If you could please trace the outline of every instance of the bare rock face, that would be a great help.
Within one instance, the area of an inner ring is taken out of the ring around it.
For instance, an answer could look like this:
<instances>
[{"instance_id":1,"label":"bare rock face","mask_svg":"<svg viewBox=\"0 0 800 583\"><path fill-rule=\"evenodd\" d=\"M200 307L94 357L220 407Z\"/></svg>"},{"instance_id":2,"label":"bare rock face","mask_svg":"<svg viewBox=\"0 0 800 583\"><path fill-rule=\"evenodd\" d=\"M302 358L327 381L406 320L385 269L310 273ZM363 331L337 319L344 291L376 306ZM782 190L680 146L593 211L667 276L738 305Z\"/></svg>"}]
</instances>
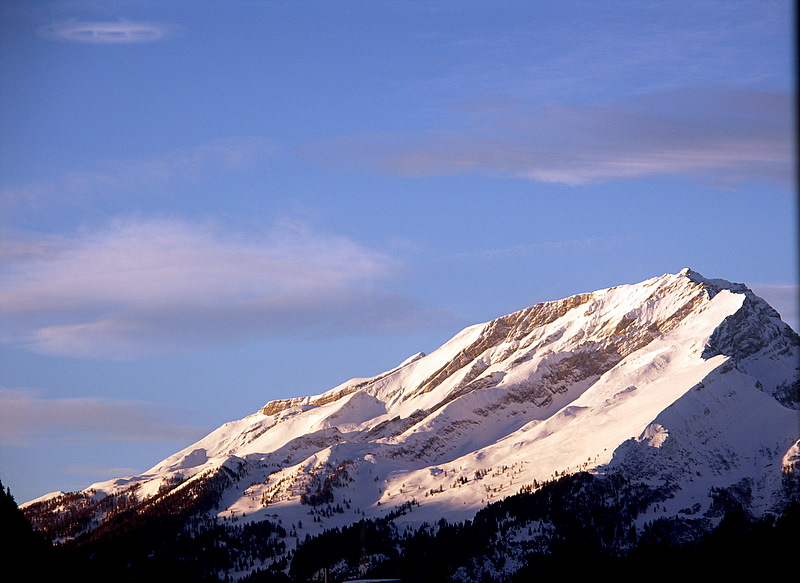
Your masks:
<instances>
[{"instance_id":1,"label":"bare rock face","mask_svg":"<svg viewBox=\"0 0 800 583\"><path fill-rule=\"evenodd\" d=\"M468 518L491 501L534 488L556 476L582 471L600 475L619 474L671 493L657 516L691 507L693 515L712 511L712 491L729 488L743 496L751 513L763 513L782 504L782 482L796 470L799 433L800 339L769 305L742 284L707 279L689 269L630 285L624 285L536 305L466 329L430 355L418 354L379 376L352 380L319 395L272 400L254 415L228 423L141 475L95 484L81 493L56 496L25 508L28 516L54 539L65 540L90 533L118 515L119 503L146 513L177 504L188 515L216 523L229 520L303 522L306 535L369 518L391 517L412 523Z\"/></svg>"},{"instance_id":2,"label":"bare rock face","mask_svg":"<svg viewBox=\"0 0 800 583\"><path fill-rule=\"evenodd\" d=\"M780 315L769 305L748 290L741 309L724 320L711 336L703 356L708 359L718 355L729 356L734 366L746 373L752 371L757 374L760 369L771 366L780 367L790 365L794 359L796 370L800 370L800 363L797 363L796 355L800 346L800 339L792 329L780 320ZM796 374L773 383L761 384L760 388L776 398L785 406L795 409L800 409L800 379Z\"/></svg>"}]
</instances>

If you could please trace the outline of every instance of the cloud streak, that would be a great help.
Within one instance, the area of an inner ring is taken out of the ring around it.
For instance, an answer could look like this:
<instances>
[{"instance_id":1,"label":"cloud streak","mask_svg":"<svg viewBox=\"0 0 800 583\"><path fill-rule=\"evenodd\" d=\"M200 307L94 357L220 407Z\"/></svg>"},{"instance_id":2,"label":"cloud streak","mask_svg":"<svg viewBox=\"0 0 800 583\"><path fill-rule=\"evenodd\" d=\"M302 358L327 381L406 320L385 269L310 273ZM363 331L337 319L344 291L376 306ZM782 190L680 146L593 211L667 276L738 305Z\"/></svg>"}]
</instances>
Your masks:
<instances>
[{"instance_id":1,"label":"cloud streak","mask_svg":"<svg viewBox=\"0 0 800 583\"><path fill-rule=\"evenodd\" d=\"M793 102L788 94L710 87L692 87L654 93L617 102L598 105L543 104L509 99L474 104L462 111L465 120L461 127L434 130L420 135L380 135L344 137L315 147L311 156L331 167L339 166L347 170L369 169L398 175L421 176L466 174L476 172L574 186L655 176L668 176L699 179L729 188L745 180L767 180L788 186L793 183L794 161Z\"/></svg>"},{"instance_id":2,"label":"cloud streak","mask_svg":"<svg viewBox=\"0 0 800 583\"><path fill-rule=\"evenodd\" d=\"M380 290L379 284L396 275L401 268L399 261L339 236L315 233L303 225L286 222L265 233L241 234L212 223L196 223L175 219L121 219L104 228L46 244L27 241L32 251L25 254L22 243L5 245L12 250L0 289L0 308L7 330L4 340L38 352L69 356L127 359L153 353L189 350L267 335L312 335L397 330L418 326L427 315L406 298Z\"/></svg>"},{"instance_id":3,"label":"cloud streak","mask_svg":"<svg viewBox=\"0 0 800 583\"><path fill-rule=\"evenodd\" d=\"M125 192L153 192L179 182L190 181L198 182L212 174L244 171L262 162L274 153L274 146L266 139L255 137L238 137L215 141L188 148L173 150L137 159L104 161L91 169L68 172L50 180L42 180L20 185L5 185L0 188L0 203L9 208L21 205L29 205L78 202Z\"/></svg>"},{"instance_id":4,"label":"cloud streak","mask_svg":"<svg viewBox=\"0 0 800 583\"><path fill-rule=\"evenodd\" d=\"M95 398L80 398L46 399L34 390L4 388L0 387L0 442L9 445L24 445L34 439L48 437L79 442L95 440L99 438L113 441L136 442L184 442L198 439L207 433L207 429L182 425L175 422L175 415L163 405L145 402Z\"/></svg>"}]
</instances>

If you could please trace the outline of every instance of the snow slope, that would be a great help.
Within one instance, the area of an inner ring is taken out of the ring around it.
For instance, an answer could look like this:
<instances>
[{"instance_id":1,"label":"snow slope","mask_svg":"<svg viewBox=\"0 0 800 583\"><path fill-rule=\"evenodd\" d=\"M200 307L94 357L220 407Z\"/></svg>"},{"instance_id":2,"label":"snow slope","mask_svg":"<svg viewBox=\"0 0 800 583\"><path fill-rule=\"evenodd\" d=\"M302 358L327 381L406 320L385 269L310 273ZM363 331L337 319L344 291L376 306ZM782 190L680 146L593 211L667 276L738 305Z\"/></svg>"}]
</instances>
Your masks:
<instances>
[{"instance_id":1,"label":"snow slope","mask_svg":"<svg viewBox=\"0 0 800 583\"><path fill-rule=\"evenodd\" d=\"M142 474L94 484L84 492L94 500L136 489L138 500L154 499L227 467L236 477L213 512L219 519L280 520L313 535L322 529L407 510L396 521L414 523L467 519L486 504L563 473L620 471L655 485L669 484L676 493L667 505L675 513L685 507L708 508L710 489L737 485L747 489L749 509L759 515L779 504L781 473L798 460L798 368L800 340L773 309L743 285L708 279L686 268L677 273L537 305L464 330L433 353L415 355L395 368L375 377L354 379L318 395L273 401L254 414L226 424ZM60 512L69 504L52 504L48 512ZM98 510L94 526L105 518Z\"/></svg>"}]
</instances>

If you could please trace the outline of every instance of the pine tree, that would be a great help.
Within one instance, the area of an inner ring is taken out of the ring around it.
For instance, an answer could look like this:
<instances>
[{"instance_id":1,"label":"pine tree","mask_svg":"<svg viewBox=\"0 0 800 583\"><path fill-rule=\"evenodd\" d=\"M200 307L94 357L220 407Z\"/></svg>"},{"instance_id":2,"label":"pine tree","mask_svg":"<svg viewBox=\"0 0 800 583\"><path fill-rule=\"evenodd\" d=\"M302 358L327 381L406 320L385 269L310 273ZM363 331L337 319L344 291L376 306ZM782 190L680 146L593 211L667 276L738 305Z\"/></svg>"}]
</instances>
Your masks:
<instances>
[{"instance_id":1,"label":"pine tree","mask_svg":"<svg viewBox=\"0 0 800 583\"><path fill-rule=\"evenodd\" d=\"M3 486L0 480L0 560L4 565L15 564L41 565L50 548L42 535L34 530L30 522L19 508L9 488Z\"/></svg>"}]
</instances>

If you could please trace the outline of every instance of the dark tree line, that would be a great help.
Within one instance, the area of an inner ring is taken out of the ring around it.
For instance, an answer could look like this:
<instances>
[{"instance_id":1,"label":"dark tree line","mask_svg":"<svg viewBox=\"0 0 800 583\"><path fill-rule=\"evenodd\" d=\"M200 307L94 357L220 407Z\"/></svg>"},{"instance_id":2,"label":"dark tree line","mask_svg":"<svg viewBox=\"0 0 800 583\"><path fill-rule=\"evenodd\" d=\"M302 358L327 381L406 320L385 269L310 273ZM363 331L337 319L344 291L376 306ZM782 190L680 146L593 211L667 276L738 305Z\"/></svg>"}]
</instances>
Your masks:
<instances>
[{"instance_id":1,"label":"dark tree line","mask_svg":"<svg viewBox=\"0 0 800 583\"><path fill-rule=\"evenodd\" d=\"M659 576L735 574L747 567L757 566L761 575L777 574L794 555L800 524L800 500L797 496L796 478L788 479L786 513L757 520L746 512L749 492L746 484L713 491L714 501L705 513L689 507L677 515L653 520L638 529L633 524L645 509L656 509L673 495L669 488L649 488L618 475L599 477L581 472L541 484L486 506L470 520L453 523L444 520L415 528L399 526L395 518L416 510L417 504L410 502L382 519L366 520L303 539L291 553L284 544L288 534L281 525L269 522L239 523L212 518L224 492L239 479L234 470L223 470L135 504L117 501L106 523L64 545L52 547L31 527L7 490L0 493L4 551L10 558L3 564L10 565L17 557L33 565L49 564L61 574L79 573L84 581L154 582L180 580L213 583L229 580L223 573L252 571L246 583L291 583L307 581L327 570L330 581L363 576L401 579L405 583L452 582L455 576L482 583L517 583L568 573L578 565L591 566L593 571L627 576L658 568ZM721 520L715 530L708 531L712 520ZM502 574L507 564L514 567Z\"/></svg>"},{"instance_id":2,"label":"dark tree line","mask_svg":"<svg viewBox=\"0 0 800 583\"><path fill-rule=\"evenodd\" d=\"M33 529L31 524L19 508L9 488L4 488L0 480L0 551L2 558L3 572L14 564L27 564L36 572L41 573L41 569L52 559L53 549L41 533Z\"/></svg>"}]
</instances>

